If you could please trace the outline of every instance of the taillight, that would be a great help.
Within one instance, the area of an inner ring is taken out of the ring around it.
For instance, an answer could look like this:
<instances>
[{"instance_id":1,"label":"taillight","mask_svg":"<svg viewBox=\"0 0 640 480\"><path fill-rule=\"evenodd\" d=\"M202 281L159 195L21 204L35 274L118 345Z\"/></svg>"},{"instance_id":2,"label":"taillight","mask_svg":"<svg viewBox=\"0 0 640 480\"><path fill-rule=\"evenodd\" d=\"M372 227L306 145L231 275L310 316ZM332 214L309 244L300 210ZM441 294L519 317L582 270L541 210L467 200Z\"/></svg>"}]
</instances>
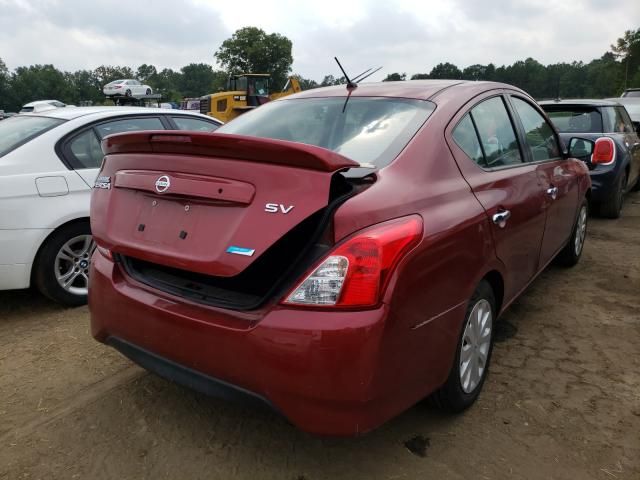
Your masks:
<instances>
[{"instance_id":1,"label":"taillight","mask_svg":"<svg viewBox=\"0 0 640 480\"><path fill-rule=\"evenodd\" d=\"M600 137L595 142L594 149L591 158L591 164L602 164L604 165L613 163L615 156L615 143L611 138L607 137Z\"/></svg>"},{"instance_id":2,"label":"taillight","mask_svg":"<svg viewBox=\"0 0 640 480\"><path fill-rule=\"evenodd\" d=\"M393 270L404 254L418 243L422 235L423 227L421 218L415 215L380 223L356 233L344 241L313 267L308 275L293 289L283 303L291 305L323 307L369 307L378 304Z\"/></svg>"}]
</instances>

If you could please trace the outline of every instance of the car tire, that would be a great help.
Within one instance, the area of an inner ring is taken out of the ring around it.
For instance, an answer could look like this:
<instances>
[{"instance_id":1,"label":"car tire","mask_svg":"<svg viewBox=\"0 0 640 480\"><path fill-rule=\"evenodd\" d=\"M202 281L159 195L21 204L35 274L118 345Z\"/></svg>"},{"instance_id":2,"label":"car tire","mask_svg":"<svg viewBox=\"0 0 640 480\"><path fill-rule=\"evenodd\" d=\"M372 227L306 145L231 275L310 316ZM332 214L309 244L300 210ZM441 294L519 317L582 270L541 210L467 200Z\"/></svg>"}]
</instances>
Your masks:
<instances>
[{"instance_id":1,"label":"car tire","mask_svg":"<svg viewBox=\"0 0 640 480\"><path fill-rule=\"evenodd\" d=\"M627 175L625 171L619 178L613 191L610 197L599 205L599 211L600 215L606 218L615 219L620 218L627 180Z\"/></svg>"},{"instance_id":2,"label":"car tire","mask_svg":"<svg viewBox=\"0 0 640 480\"><path fill-rule=\"evenodd\" d=\"M146 95L150 95L152 94L152 90L149 88L147 89L146 90Z\"/></svg>"},{"instance_id":3,"label":"car tire","mask_svg":"<svg viewBox=\"0 0 640 480\"><path fill-rule=\"evenodd\" d=\"M557 260L559 264L565 267L570 267L574 266L578 263L583 251L587 233L588 216L589 212L587 199L585 199L578 210L578 214L568 242L558 255Z\"/></svg>"},{"instance_id":4,"label":"car tire","mask_svg":"<svg viewBox=\"0 0 640 480\"><path fill-rule=\"evenodd\" d=\"M128 89L125 92L125 96L128 97L130 97L132 92L130 91L132 90Z\"/></svg>"},{"instance_id":5,"label":"car tire","mask_svg":"<svg viewBox=\"0 0 640 480\"><path fill-rule=\"evenodd\" d=\"M48 237L38 253L34 264L33 277L34 284L42 294L54 301L67 306L78 306L87 303L88 283L88 274L92 255L95 245L91 236L89 221L83 221L70 224L55 231Z\"/></svg>"},{"instance_id":6,"label":"car tire","mask_svg":"<svg viewBox=\"0 0 640 480\"><path fill-rule=\"evenodd\" d=\"M478 398L487 375L493 346L493 336L496 317L496 306L495 297L492 287L486 280L482 280L469 301L464 320L459 337L454 361L447 379L444 385L431 396L433 403L442 409L454 413L460 412L470 407ZM480 338L476 337L480 332ZM478 327L481 331L477 332Z\"/></svg>"}]
</instances>

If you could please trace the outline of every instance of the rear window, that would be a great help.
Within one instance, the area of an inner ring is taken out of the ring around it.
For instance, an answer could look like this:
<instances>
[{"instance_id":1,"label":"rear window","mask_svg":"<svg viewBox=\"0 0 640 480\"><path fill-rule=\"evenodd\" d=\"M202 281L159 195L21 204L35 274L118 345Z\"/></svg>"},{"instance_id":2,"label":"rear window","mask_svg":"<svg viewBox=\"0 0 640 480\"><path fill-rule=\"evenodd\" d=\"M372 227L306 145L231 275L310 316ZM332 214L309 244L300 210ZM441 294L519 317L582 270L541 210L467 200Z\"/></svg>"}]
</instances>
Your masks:
<instances>
[{"instance_id":1,"label":"rear window","mask_svg":"<svg viewBox=\"0 0 640 480\"><path fill-rule=\"evenodd\" d=\"M269 103L221 127L216 133L238 134L291 141L314 145L332 150L360 163L373 165L378 168L386 166L398 155L434 110L435 105L426 101L410 99L369 97L350 98L345 105L346 97L329 97L285 100Z\"/></svg>"},{"instance_id":2,"label":"rear window","mask_svg":"<svg viewBox=\"0 0 640 480\"><path fill-rule=\"evenodd\" d=\"M64 122L63 120L45 117L15 116L0 122L0 157L1 157L23 144Z\"/></svg>"},{"instance_id":3,"label":"rear window","mask_svg":"<svg viewBox=\"0 0 640 480\"><path fill-rule=\"evenodd\" d=\"M603 133L603 122L601 112L595 107L559 107L550 108L543 106L549 117L558 130L563 133Z\"/></svg>"}]
</instances>

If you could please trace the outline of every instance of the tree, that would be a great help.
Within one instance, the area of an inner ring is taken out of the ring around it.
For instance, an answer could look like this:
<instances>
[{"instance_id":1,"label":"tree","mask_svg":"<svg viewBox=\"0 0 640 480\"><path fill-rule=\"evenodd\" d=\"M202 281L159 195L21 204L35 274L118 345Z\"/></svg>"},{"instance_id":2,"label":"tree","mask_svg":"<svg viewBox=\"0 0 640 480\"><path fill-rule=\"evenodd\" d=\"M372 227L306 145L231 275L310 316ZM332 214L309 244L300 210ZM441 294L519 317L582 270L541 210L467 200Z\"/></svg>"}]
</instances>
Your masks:
<instances>
[{"instance_id":1,"label":"tree","mask_svg":"<svg viewBox=\"0 0 640 480\"><path fill-rule=\"evenodd\" d=\"M298 81L302 90L307 90L319 87L320 86L316 81L302 77L301 75L297 74L293 75Z\"/></svg>"},{"instance_id":2,"label":"tree","mask_svg":"<svg viewBox=\"0 0 640 480\"><path fill-rule=\"evenodd\" d=\"M261 29L254 27L245 27L236 31L231 37L223 42L219 49L215 52L214 56L222 67L226 69L229 74L248 73L271 73L273 90L281 89L284 85L290 72L293 61L292 52L292 43L288 38L277 33L268 34Z\"/></svg>"},{"instance_id":3,"label":"tree","mask_svg":"<svg viewBox=\"0 0 640 480\"><path fill-rule=\"evenodd\" d=\"M428 78L437 79L462 79L462 73L458 67L448 62L444 63L441 63L435 66L431 71Z\"/></svg>"},{"instance_id":4,"label":"tree","mask_svg":"<svg viewBox=\"0 0 640 480\"><path fill-rule=\"evenodd\" d=\"M138 67L136 74L136 79L137 79L144 83L148 83L150 79L157 75L157 71L156 67L152 65L143 64Z\"/></svg>"},{"instance_id":5,"label":"tree","mask_svg":"<svg viewBox=\"0 0 640 480\"><path fill-rule=\"evenodd\" d=\"M10 104L10 100L9 96L11 92L10 85L9 86L10 75L8 70L4 62L0 57L0 109L5 110L9 110Z\"/></svg>"},{"instance_id":6,"label":"tree","mask_svg":"<svg viewBox=\"0 0 640 480\"><path fill-rule=\"evenodd\" d=\"M332 75L326 75L320 84L321 87L339 85L347 83L345 77L336 78Z\"/></svg>"},{"instance_id":7,"label":"tree","mask_svg":"<svg viewBox=\"0 0 640 480\"><path fill-rule=\"evenodd\" d=\"M624 36L617 39L616 45L611 45L611 49L615 57L620 59L624 67L623 85L625 89L630 85L629 80L636 81L635 77L640 75L640 28L635 31L629 30L625 31ZM638 85L635 83L631 83L631 85Z\"/></svg>"},{"instance_id":8,"label":"tree","mask_svg":"<svg viewBox=\"0 0 640 480\"><path fill-rule=\"evenodd\" d=\"M420 73L412 75L410 79L413 80L419 80L428 79L430 78L429 74L425 73Z\"/></svg>"},{"instance_id":9,"label":"tree","mask_svg":"<svg viewBox=\"0 0 640 480\"><path fill-rule=\"evenodd\" d=\"M18 109L23 105L35 100L50 99L56 99L66 103L71 103L73 92L65 77L64 73L58 70L52 65L35 65L27 67L17 67L10 80L10 87L12 91L11 109Z\"/></svg>"},{"instance_id":10,"label":"tree","mask_svg":"<svg viewBox=\"0 0 640 480\"><path fill-rule=\"evenodd\" d=\"M177 88L184 97L197 97L211 93L217 89L220 78L223 86L225 76L223 72L215 72L210 65L201 63L192 63L182 68L180 76L178 77Z\"/></svg>"},{"instance_id":11,"label":"tree","mask_svg":"<svg viewBox=\"0 0 640 480\"><path fill-rule=\"evenodd\" d=\"M387 75L387 77L382 81L402 81L406 80L406 73L401 73L403 74L397 73L392 73Z\"/></svg>"}]
</instances>

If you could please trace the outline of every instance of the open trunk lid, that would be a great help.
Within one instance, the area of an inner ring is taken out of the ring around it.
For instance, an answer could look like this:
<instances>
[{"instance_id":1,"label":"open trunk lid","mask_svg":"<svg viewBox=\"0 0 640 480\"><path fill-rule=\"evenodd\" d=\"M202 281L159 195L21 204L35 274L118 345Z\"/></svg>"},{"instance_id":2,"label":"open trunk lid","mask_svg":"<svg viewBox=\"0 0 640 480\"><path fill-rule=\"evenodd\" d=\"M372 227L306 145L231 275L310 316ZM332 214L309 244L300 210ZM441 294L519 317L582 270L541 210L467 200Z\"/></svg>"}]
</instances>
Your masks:
<instances>
[{"instance_id":1,"label":"open trunk lid","mask_svg":"<svg viewBox=\"0 0 640 480\"><path fill-rule=\"evenodd\" d=\"M103 141L105 160L92 195L91 210L92 232L98 244L121 255L168 267L216 277L233 277L244 271L288 232L328 205L333 174L342 169L360 166L356 162L323 148L291 142L224 134L172 132L132 132L111 136Z\"/></svg>"}]
</instances>

